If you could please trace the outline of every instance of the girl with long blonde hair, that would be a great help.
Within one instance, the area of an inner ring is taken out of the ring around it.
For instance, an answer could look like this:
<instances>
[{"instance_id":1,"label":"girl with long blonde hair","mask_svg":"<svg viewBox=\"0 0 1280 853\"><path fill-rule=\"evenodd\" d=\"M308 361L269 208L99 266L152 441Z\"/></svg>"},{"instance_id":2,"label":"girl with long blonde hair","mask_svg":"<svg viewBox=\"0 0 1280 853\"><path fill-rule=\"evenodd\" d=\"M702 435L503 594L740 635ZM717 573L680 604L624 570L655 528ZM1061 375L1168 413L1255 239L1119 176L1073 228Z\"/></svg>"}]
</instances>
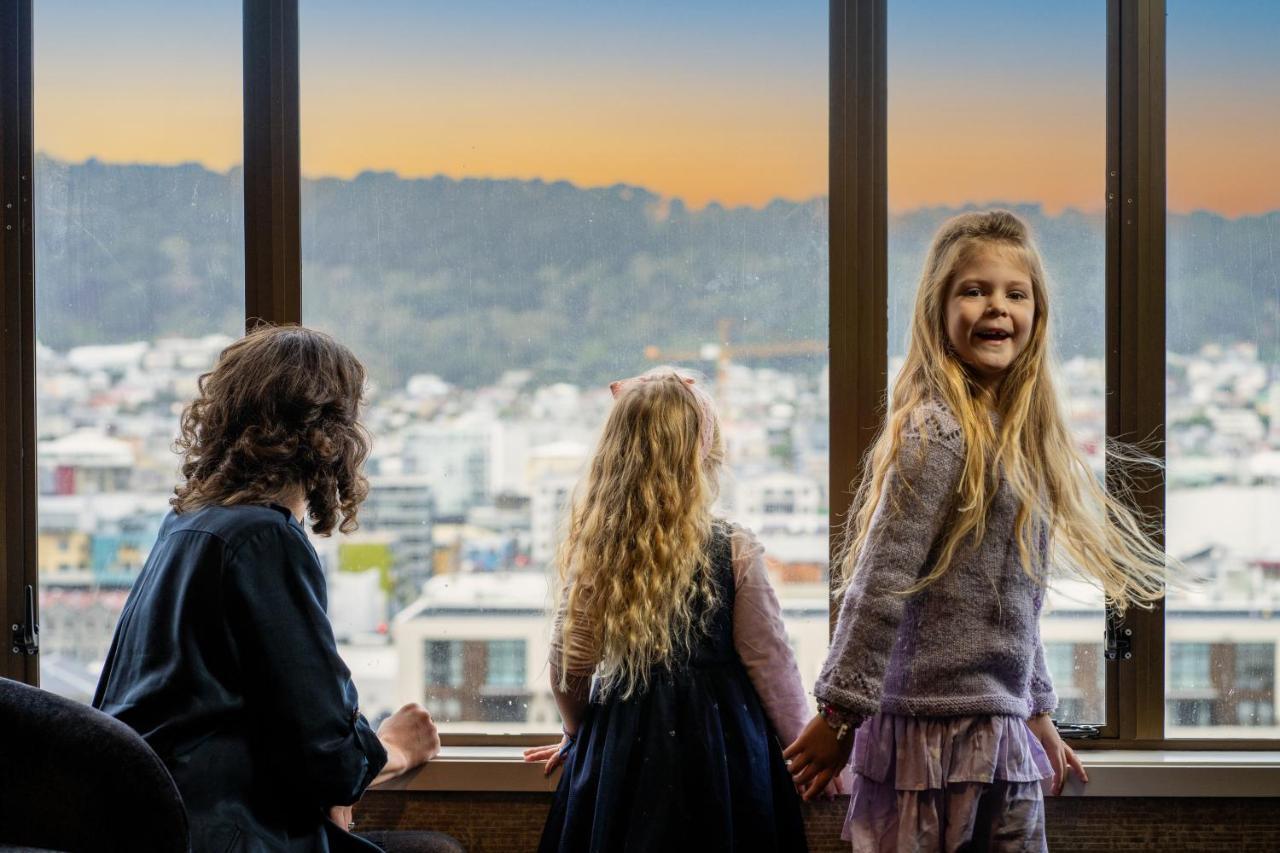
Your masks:
<instances>
[{"instance_id":1,"label":"girl with long blonde hair","mask_svg":"<svg viewBox=\"0 0 1280 853\"><path fill-rule=\"evenodd\" d=\"M853 757L853 795L844 833L856 851L986 849L998 839L1018 850L1045 850L1041 779L1052 779L1055 794L1073 771L1088 781L1082 764L1058 735L1049 716L1057 704L1040 637L1039 616L1050 571L1073 571L1094 581L1111 605L1145 604L1162 596L1166 559L1140 519L1106 491L1072 441L1053 383L1049 350L1051 306L1043 265L1026 225L1012 213L997 210L962 214L942 224L929 250L915 302L906 359L893 389L884 427L867 457L847 527L838 625L815 689L820 711L785 753L796 781L810 797Z\"/></svg>"},{"instance_id":2,"label":"girl with long blonde hair","mask_svg":"<svg viewBox=\"0 0 1280 853\"><path fill-rule=\"evenodd\" d=\"M692 377L663 368L612 385L615 401L586 476L576 494L558 561L562 590L551 657L552 686L564 723L565 737L559 745L526 750L526 759L564 768L542 838L540 851L685 850L801 851L806 849L798 796L783 761L781 745L797 737L807 718L805 694L757 540L748 532L712 516L724 448L712 401Z\"/></svg>"}]
</instances>

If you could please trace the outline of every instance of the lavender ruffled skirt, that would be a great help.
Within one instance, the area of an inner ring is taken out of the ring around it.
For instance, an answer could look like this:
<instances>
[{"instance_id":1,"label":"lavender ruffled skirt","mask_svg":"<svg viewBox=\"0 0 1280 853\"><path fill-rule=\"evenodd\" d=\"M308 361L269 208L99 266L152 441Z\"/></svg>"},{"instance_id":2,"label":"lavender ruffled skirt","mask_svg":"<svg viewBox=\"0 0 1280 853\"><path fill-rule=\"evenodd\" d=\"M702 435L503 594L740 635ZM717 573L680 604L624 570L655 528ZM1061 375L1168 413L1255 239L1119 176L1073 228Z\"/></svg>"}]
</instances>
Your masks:
<instances>
[{"instance_id":1,"label":"lavender ruffled skirt","mask_svg":"<svg viewBox=\"0 0 1280 853\"><path fill-rule=\"evenodd\" d=\"M913 717L879 713L867 720L856 733L852 759L854 777L850 806L842 837L851 842L854 853L930 853L945 851L1046 851L1043 796L1039 782L1054 775L1047 754L1024 720L1013 716Z\"/></svg>"}]
</instances>

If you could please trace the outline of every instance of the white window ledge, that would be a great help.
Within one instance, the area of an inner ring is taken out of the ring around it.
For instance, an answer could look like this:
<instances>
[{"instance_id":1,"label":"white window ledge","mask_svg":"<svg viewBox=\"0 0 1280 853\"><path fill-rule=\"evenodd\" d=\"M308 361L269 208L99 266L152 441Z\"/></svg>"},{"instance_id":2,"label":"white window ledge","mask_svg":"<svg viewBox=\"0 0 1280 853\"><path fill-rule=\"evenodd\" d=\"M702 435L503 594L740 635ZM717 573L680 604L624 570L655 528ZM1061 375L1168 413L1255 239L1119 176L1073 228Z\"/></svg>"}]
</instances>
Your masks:
<instances>
[{"instance_id":1,"label":"white window ledge","mask_svg":"<svg viewBox=\"0 0 1280 853\"><path fill-rule=\"evenodd\" d=\"M1280 797L1280 752L1118 751L1091 750L1079 752L1091 780L1087 786L1074 779L1069 781L1064 796L1109 797ZM468 747L443 747L441 755L424 767L377 787L377 791L548 792L555 789L556 776L543 777L541 764L524 764L519 747Z\"/></svg>"},{"instance_id":2,"label":"white window ledge","mask_svg":"<svg viewBox=\"0 0 1280 853\"><path fill-rule=\"evenodd\" d=\"M1069 780L1063 795L1096 797L1280 797L1280 752L1136 750L1092 750L1078 752L1090 779L1086 786L1073 778Z\"/></svg>"},{"instance_id":3,"label":"white window ledge","mask_svg":"<svg viewBox=\"0 0 1280 853\"><path fill-rule=\"evenodd\" d=\"M542 764L525 763L522 758L522 748L506 746L444 746L438 756L426 765L380 785L372 790L452 791L529 792L554 791L559 773L544 777Z\"/></svg>"}]
</instances>

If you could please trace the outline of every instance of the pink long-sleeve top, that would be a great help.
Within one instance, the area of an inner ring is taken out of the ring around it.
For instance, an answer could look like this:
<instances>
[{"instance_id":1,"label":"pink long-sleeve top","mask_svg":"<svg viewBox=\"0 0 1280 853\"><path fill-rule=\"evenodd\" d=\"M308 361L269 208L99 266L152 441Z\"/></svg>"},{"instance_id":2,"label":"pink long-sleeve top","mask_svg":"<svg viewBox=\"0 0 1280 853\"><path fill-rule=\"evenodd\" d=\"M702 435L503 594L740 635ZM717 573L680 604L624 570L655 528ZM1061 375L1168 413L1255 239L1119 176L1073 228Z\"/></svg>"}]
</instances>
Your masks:
<instances>
[{"instance_id":1,"label":"pink long-sleeve top","mask_svg":"<svg viewBox=\"0 0 1280 853\"><path fill-rule=\"evenodd\" d=\"M733 577L736 589L732 617L735 648L768 717L784 746L796 740L811 715L799 671L788 641L778 599L770 582L765 564L763 547L750 531L733 524L731 535ZM592 625L579 618L569 639L568 674L572 676L591 676L599 659L597 641ZM560 671L562 645L561 628L568 600L567 585L562 594L555 618L550 656L554 677Z\"/></svg>"}]
</instances>

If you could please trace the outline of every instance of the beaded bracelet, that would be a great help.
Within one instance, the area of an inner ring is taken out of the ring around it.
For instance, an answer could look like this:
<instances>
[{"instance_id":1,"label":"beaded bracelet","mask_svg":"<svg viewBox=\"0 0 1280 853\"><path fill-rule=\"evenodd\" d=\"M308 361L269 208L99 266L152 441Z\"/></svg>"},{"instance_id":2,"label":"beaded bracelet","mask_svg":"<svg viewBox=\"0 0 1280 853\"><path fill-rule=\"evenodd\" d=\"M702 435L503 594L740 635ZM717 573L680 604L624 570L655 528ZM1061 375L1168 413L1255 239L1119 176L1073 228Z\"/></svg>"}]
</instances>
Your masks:
<instances>
[{"instance_id":1,"label":"beaded bracelet","mask_svg":"<svg viewBox=\"0 0 1280 853\"><path fill-rule=\"evenodd\" d=\"M818 700L818 713L824 721L836 734L837 743L843 741L847 735L861 723L860 717L828 702Z\"/></svg>"}]
</instances>

